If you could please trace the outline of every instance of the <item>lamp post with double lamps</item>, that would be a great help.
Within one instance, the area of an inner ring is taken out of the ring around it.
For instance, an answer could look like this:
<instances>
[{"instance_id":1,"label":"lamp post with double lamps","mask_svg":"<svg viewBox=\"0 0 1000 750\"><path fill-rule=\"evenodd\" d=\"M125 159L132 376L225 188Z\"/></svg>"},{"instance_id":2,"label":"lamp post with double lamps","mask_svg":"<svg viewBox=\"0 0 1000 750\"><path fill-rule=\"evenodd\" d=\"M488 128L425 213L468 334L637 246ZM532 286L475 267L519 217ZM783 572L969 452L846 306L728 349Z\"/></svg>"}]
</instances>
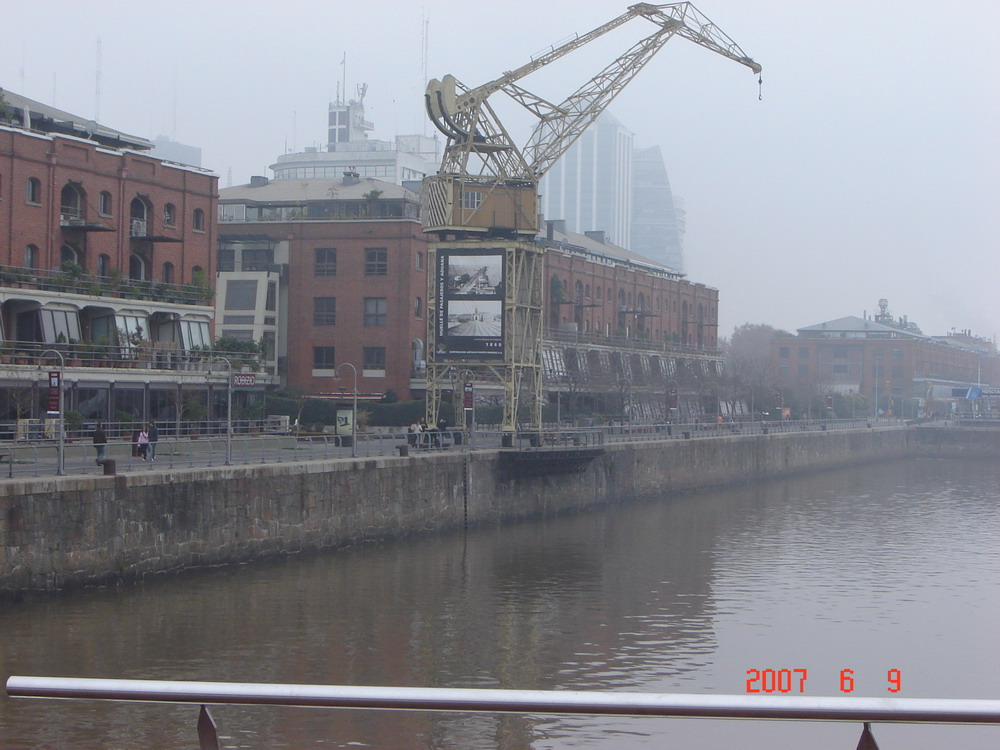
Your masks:
<instances>
[{"instance_id":1,"label":"lamp post with double lamps","mask_svg":"<svg viewBox=\"0 0 1000 750\"><path fill-rule=\"evenodd\" d=\"M220 356L213 356L211 361L219 361L224 362L227 366L227 422L226 445L226 456L225 465L232 465L232 437L233 433L232 410L232 363L228 358Z\"/></svg>"},{"instance_id":2,"label":"lamp post with double lamps","mask_svg":"<svg viewBox=\"0 0 1000 750\"><path fill-rule=\"evenodd\" d=\"M49 373L49 383L50 393L53 388L57 388L58 394L57 408L59 416L58 423L58 440L57 475L61 476L65 475L65 417L63 388L64 388L65 363L62 353L56 350L50 349L41 353L41 358L45 358L51 355L56 355L59 359L59 370L57 378L52 377L53 373ZM51 402L49 411L51 412Z\"/></svg>"},{"instance_id":3,"label":"lamp post with double lamps","mask_svg":"<svg viewBox=\"0 0 1000 750\"><path fill-rule=\"evenodd\" d=\"M358 395L357 382L357 369L352 363L344 362L337 366L334 371L336 376L339 380L339 375L336 374L341 367L348 367L352 370L353 378L352 418L351 429L351 437L352 457L357 458L357 433L356 429L357 411L357 399Z\"/></svg>"}]
</instances>

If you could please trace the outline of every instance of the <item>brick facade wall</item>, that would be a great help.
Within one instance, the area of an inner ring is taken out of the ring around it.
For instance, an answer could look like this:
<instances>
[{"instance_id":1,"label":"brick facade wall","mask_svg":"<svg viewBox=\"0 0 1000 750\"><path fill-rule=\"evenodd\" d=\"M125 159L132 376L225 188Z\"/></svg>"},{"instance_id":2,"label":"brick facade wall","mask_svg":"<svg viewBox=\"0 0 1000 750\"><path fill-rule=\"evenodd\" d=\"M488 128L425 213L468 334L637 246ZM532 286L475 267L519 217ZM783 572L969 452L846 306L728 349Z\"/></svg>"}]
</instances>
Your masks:
<instances>
[{"instance_id":1,"label":"brick facade wall","mask_svg":"<svg viewBox=\"0 0 1000 750\"><path fill-rule=\"evenodd\" d=\"M144 254L149 260L147 278L162 282L163 264L169 262L174 266L173 284L191 283L193 268L202 267L210 279L214 276L217 176L197 169L173 166L137 152L111 150L79 138L36 134L0 127L0 264L25 266L25 249L30 243L39 249L36 268L59 269L61 247L66 242L77 249L83 265L90 273L96 273L99 255L109 255L109 269L121 269L127 276L130 254L148 242L130 239L130 204L139 195L153 208L148 233L179 241L151 243L152 251ZM82 216L88 223L100 223L113 231L84 231L60 226L61 192L66 185L74 185L83 197ZM40 200L35 204L27 201L27 184L32 177L40 182ZM100 194L105 191L111 195L111 210L106 215L100 212ZM173 227L164 223L164 207L169 203L176 207ZM195 230L193 220L196 208L204 215L204 230Z\"/></svg>"}]
</instances>

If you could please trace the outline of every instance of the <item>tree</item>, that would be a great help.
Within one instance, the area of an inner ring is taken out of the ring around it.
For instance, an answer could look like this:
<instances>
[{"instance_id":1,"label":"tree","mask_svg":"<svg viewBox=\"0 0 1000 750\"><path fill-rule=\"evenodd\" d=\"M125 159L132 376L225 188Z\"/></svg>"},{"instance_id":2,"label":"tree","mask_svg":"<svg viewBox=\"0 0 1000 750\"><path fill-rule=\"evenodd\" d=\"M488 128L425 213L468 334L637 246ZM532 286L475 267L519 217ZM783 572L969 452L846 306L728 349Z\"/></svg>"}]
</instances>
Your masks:
<instances>
[{"instance_id":1,"label":"tree","mask_svg":"<svg viewBox=\"0 0 1000 750\"><path fill-rule=\"evenodd\" d=\"M765 410L770 411L773 400L773 375L775 363L771 345L775 338L784 337L792 338L792 334L765 324L755 324L749 322L735 328L729 339L724 341L722 345L728 378L734 391L742 395L756 414Z\"/></svg>"}]
</instances>

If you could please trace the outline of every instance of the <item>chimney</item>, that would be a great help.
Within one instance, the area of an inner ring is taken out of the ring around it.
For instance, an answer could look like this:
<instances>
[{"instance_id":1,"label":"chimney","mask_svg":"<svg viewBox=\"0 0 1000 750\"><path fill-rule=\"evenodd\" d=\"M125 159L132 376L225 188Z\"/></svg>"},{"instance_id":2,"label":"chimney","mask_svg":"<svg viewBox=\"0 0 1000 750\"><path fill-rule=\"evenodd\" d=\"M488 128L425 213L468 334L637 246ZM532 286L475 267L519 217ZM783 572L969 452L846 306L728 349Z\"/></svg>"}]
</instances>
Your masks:
<instances>
[{"instance_id":1,"label":"chimney","mask_svg":"<svg viewBox=\"0 0 1000 750\"><path fill-rule=\"evenodd\" d=\"M250 177L250 187L261 187L269 183L269 180L266 176L254 175Z\"/></svg>"},{"instance_id":2,"label":"chimney","mask_svg":"<svg viewBox=\"0 0 1000 750\"><path fill-rule=\"evenodd\" d=\"M554 241L554 234L557 232L564 234L566 234L567 229L565 220L546 220L546 239L550 241Z\"/></svg>"},{"instance_id":3,"label":"chimney","mask_svg":"<svg viewBox=\"0 0 1000 750\"><path fill-rule=\"evenodd\" d=\"M601 244L606 244L606 234L604 230L589 230L585 232L585 236L590 239L595 241Z\"/></svg>"}]
</instances>

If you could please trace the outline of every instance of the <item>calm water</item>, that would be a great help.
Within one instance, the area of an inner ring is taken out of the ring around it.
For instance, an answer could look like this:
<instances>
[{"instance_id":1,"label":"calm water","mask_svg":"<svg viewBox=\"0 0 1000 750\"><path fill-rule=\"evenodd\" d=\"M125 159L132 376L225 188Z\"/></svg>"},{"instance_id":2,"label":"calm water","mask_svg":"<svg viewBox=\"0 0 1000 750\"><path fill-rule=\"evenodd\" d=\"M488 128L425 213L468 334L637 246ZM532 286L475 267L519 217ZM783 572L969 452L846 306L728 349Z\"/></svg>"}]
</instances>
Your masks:
<instances>
[{"instance_id":1,"label":"calm water","mask_svg":"<svg viewBox=\"0 0 1000 750\"><path fill-rule=\"evenodd\" d=\"M560 688L744 695L748 669L807 669L805 695L839 695L839 671L854 669L855 695L888 696L888 671L900 670L903 697L1000 698L1000 465L927 459L674 497L540 522L363 548L299 560L193 575L117 591L100 591L0 608L0 674L36 675L412 686ZM854 750L861 726L824 723L632 719L213 707L225 748L311 747L475 749L804 748ZM1 699L0 746L7 748L195 748L197 707ZM1000 746L1000 728L875 726L881 750L993 749Z\"/></svg>"}]
</instances>

